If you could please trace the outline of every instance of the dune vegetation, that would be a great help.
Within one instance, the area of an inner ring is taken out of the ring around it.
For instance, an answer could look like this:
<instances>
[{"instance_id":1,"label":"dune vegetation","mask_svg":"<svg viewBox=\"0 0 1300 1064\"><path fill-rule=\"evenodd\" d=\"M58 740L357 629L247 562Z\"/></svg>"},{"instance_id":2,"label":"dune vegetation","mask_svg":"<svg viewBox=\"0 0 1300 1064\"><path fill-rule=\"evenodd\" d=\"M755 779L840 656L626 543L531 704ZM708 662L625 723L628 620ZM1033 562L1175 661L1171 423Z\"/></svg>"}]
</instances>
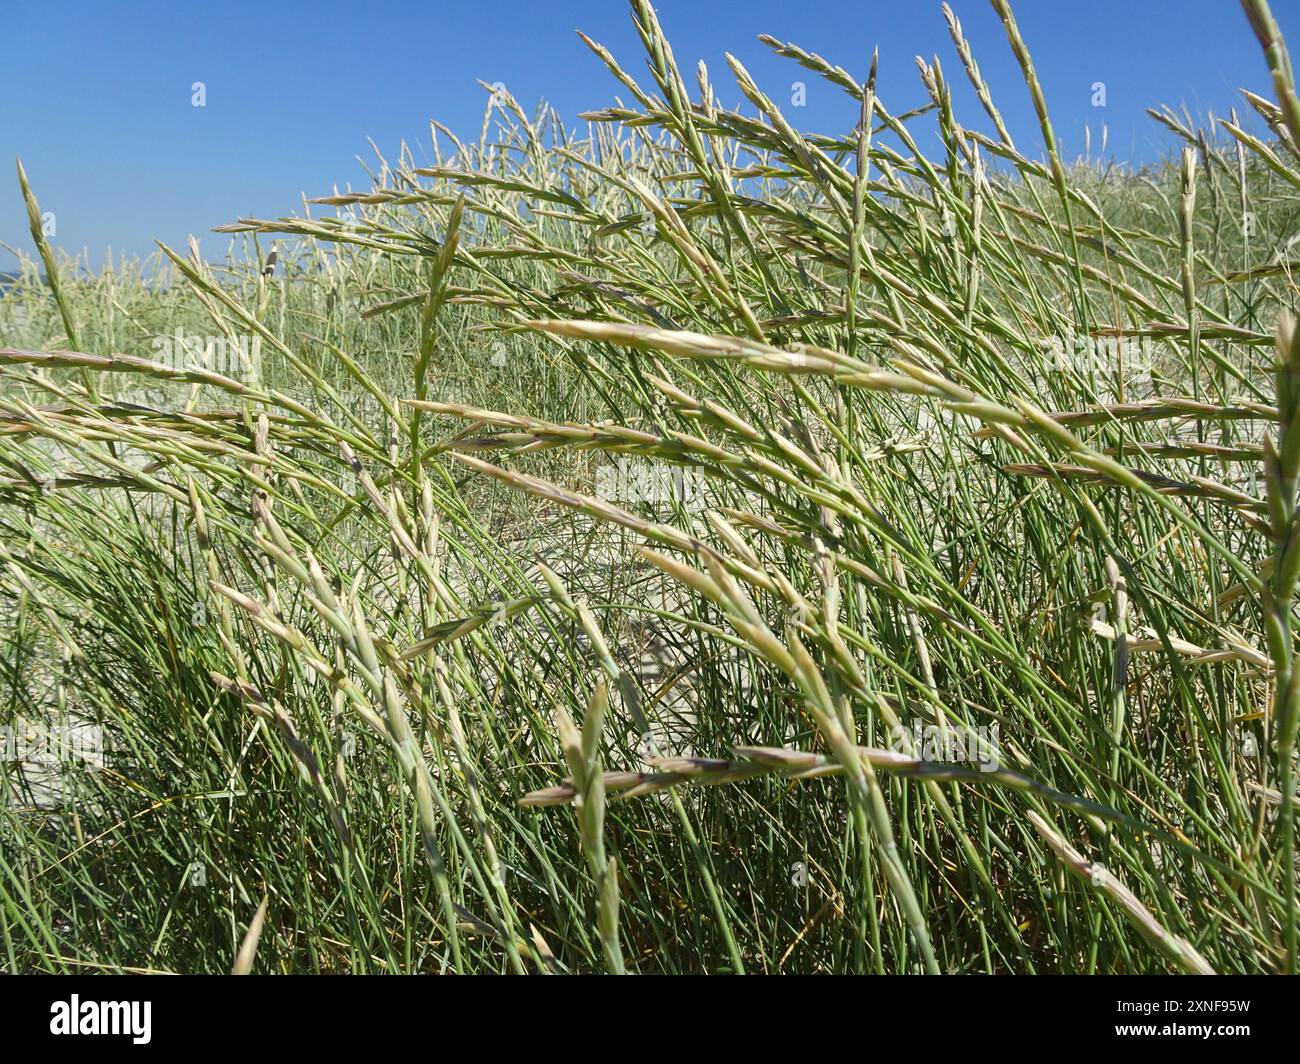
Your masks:
<instances>
[{"instance_id":1,"label":"dune vegetation","mask_svg":"<svg viewBox=\"0 0 1300 1064\"><path fill-rule=\"evenodd\" d=\"M0 298L0 631L6 754L0 777L0 958L6 971L1015 973L1296 972L1298 961L1296 821L1300 427L1300 337L1293 316L1300 265L1300 106L1290 62L1265 0L1245 0L1241 33L1257 37L1272 76L1226 118L1153 111L1171 146L1165 162L1140 169L1061 155L1030 55L1006 0L992 0L1042 125L1039 142L1014 143L951 11L952 56L917 64L931 104L897 115L876 92L875 63L853 72L785 41L764 39L797 73L847 97L848 133L804 133L735 59L725 75L747 106L722 107L711 70L681 68L649 2L630 3L646 67L586 42L615 81L616 103L572 121L490 86L481 139L467 144L434 122L425 151L375 160L372 185L232 224L224 262L182 248L89 272L45 242L38 194L18 167L34 241ZM983 111L954 113L952 79L973 84Z\"/></svg>"}]
</instances>

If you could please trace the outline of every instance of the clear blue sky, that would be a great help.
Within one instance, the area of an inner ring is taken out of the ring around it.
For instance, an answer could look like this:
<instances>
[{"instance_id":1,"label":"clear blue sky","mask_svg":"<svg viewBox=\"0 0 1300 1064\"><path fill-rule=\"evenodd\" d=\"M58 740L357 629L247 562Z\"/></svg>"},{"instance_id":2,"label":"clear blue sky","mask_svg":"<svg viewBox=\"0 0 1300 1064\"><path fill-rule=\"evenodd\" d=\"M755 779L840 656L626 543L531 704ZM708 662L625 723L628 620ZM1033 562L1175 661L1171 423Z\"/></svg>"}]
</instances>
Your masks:
<instances>
[{"instance_id":1,"label":"clear blue sky","mask_svg":"<svg viewBox=\"0 0 1300 1064\"><path fill-rule=\"evenodd\" d=\"M527 110L544 98L567 116L608 104L621 88L575 35L579 28L606 45L643 84L648 82L627 5L616 0L479 0L260 2L0 2L0 30L5 38L0 133L0 241L32 250L11 160L21 154L43 207L56 213L56 244L74 253L86 246L97 265L107 248L138 254L151 252L155 236L173 245L241 215L277 216L298 211L302 191L314 196L366 180L356 156L370 157L368 135L391 159L405 137L419 154L428 150L428 119L435 116L463 135L477 136L485 95L475 80L503 81ZM1225 115L1243 86L1271 97L1265 64L1244 16L1234 0L1019 0L1014 9L1039 71L1059 135L1070 155L1082 150L1084 123L1110 126L1109 154L1120 161L1147 162L1171 148L1171 137L1144 116L1144 108L1166 102ZM740 100L722 56L733 51L779 104L789 104L792 81L808 81L807 105L785 111L800 128L842 133L855 118L849 98L768 52L755 38L762 31L819 52L861 77L873 46L879 46L881 99L896 113L924 101L913 58L938 54L954 88L959 119L984 129L947 35L938 0L727 0L659 0L658 11L684 71L703 57L726 104ZM988 0L951 0L1015 139L1027 149L1041 144L1024 86ZM1300 0L1274 0L1273 7L1300 63ZM224 238L211 233L201 239L205 254L221 254ZM191 85L206 83L206 107L191 106ZM1091 85L1106 84L1107 107L1093 108ZM14 259L0 247L0 271Z\"/></svg>"}]
</instances>

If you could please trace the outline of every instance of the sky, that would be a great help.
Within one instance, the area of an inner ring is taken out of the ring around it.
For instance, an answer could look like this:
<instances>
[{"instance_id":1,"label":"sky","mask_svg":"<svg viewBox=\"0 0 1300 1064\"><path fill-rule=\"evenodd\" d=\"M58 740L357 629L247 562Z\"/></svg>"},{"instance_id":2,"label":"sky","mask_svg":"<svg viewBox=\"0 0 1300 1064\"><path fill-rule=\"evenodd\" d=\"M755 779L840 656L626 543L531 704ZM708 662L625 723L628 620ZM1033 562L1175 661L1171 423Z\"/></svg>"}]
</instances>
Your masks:
<instances>
[{"instance_id":1,"label":"sky","mask_svg":"<svg viewBox=\"0 0 1300 1064\"><path fill-rule=\"evenodd\" d=\"M368 186L364 162L375 161L368 137L392 160L405 139L421 162L430 156L429 118L436 118L464 137L477 138L487 94L477 82L502 82L529 112L543 99L576 125L578 112L608 106L623 89L575 34L578 28L605 45L644 86L650 82L627 4L616 0L423 0L141 3L0 0L0 47L4 85L0 116L0 242L33 253L12 159L21 156L43 211L53 213L52 243L100 267L107 255L146 256L158 240L179 247L194 233L205 255L221 256L228 239L208 229L245 216L276 217L301 212L301 198ZM1012 0L1016 16L1037 68L1064 155L1081 154L1088 125L1096 155L1102 126L1108 129L1107 157L1133 166L1155 161L1178 147L1144 112L1163 103L1226 116L1244 86L1272 99L1266 63L1238 3L1225 0ZM989 128L952 48L938 0L658 0L659 16L687 79L703 58L725 106L742 101L725 63L727 51L738 57L798 129L842 134L857 118L848 95L767 50L756 38L762 32L798 44L863 77L873 48L880 48L880 99L896 114L925 102L914 59L937 55L952 86L958 121L975 129ZM1033 155L1042 150L1037 120L1000 23L987 0L950 0L1015 141ZM1273 10L1300 61L1300 0L1273 0ZM15 258L0 245L0 270L13 269ZM803 105L796 108L794 82L806 83ZM1097 82L1105 85L1105 107L1095 106ZM195 82L203 83L203 106L195 106ZM932 127L920 146L935 151Z\"/></svg>"}]
</instances>

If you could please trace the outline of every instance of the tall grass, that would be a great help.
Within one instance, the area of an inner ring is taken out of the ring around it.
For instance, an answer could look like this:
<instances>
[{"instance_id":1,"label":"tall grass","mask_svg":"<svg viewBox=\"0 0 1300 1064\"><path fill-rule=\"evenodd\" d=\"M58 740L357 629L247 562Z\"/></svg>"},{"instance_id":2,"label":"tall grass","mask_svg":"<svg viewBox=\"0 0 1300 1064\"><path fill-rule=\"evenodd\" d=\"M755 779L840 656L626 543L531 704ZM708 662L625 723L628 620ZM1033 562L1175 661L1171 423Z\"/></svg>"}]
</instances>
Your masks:
<instances>
[{"instance_id":1,"label":"tall grass","mask_svg":"<svg viewBox=\"0 0 1300 1064\"><path fill-rule=\"evenodd\" d=\"M763 42L847 97L858 124L845 135L801 133L734 57L729 71L750 107L726 110L702 63L689 84L649 3L632 0L648 81L588 40L629 102L584 115L584 130L494 91L477 144L431 127L435 166L379 159L372 189L314 200L297 216L224 225L242 252L219 265L164 247L146 284L134 267L82 277L43 243L37 199L19 170L38 255L0 309L25 340L0 349L0 548L7 718L92 721L107 737L103 768L65 764L54 801L8 764L0 823L4 966L10 970L1020 972L1293 972L1297 969L1296 756L1300 336L1294 323L1300 112L1290 61L1264 0L1242 4L1272 71L1271 95L1244 93L1254 121L1153 112L1182 152L1142 173L1062 157L1032 61L1008 4L993 0L1041 124L1042 146L1013 143L954 15L944 8L960 68L986 113L959 119L940 60L919 64L928 107L896 115L865 78L781 40ZM228 340L239 358L178 357L156 342L176 329ZM670 677L649 679L634 651L647 629L674 650Z\"/></svg>"}]
</instances>

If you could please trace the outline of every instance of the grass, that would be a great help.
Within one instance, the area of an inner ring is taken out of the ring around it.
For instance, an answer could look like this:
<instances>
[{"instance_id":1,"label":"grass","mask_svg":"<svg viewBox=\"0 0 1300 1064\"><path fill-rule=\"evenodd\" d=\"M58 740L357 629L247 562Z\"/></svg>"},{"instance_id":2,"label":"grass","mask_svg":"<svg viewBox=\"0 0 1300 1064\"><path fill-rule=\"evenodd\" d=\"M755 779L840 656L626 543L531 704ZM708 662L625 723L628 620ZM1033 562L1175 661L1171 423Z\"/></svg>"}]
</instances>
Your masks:
<instances>
[{"instance_id":1,"label":"grass","mask_svg":"<svg viewBox=\"0 0 1300 1064\"><path fill-rule=\"evenodd\" d=\"M1300 110L1289 58L1264 0L1242 4L1272 72L1270 95L1244 93L1251 121L1152 112L1181 150L1142 172L1061 157L1027 46L1006 3L994 0L1041 123L1042 148L1013 143L950 11L955 56L987 113L959 119L939 60L921 66L929 107L895 116L866 79L780 40L765 43L849 97L862 119L847 135L799 133L736 59L728 62L748 109L723 109L703 65L689 85L649 4L633 0L649 81L589 42L629 102L587 114L580 130L495 92L477 144L431 126L435 166L379 159L372 189L314 200L296 217L239 220L224 264L172 249L91 275L50 251L21 165L36 254L0 301L0 586L4 713L19 731L89 723L103 734L102 766L66 758L51 794L12 756L0 781L0 929L6 970L377 972L1295 972L1298 964L1295 830L1300 332L1295 327ZM670 649L667 675L650 675L637 654L646 631Z\"/></svg>"}]
</instances>

